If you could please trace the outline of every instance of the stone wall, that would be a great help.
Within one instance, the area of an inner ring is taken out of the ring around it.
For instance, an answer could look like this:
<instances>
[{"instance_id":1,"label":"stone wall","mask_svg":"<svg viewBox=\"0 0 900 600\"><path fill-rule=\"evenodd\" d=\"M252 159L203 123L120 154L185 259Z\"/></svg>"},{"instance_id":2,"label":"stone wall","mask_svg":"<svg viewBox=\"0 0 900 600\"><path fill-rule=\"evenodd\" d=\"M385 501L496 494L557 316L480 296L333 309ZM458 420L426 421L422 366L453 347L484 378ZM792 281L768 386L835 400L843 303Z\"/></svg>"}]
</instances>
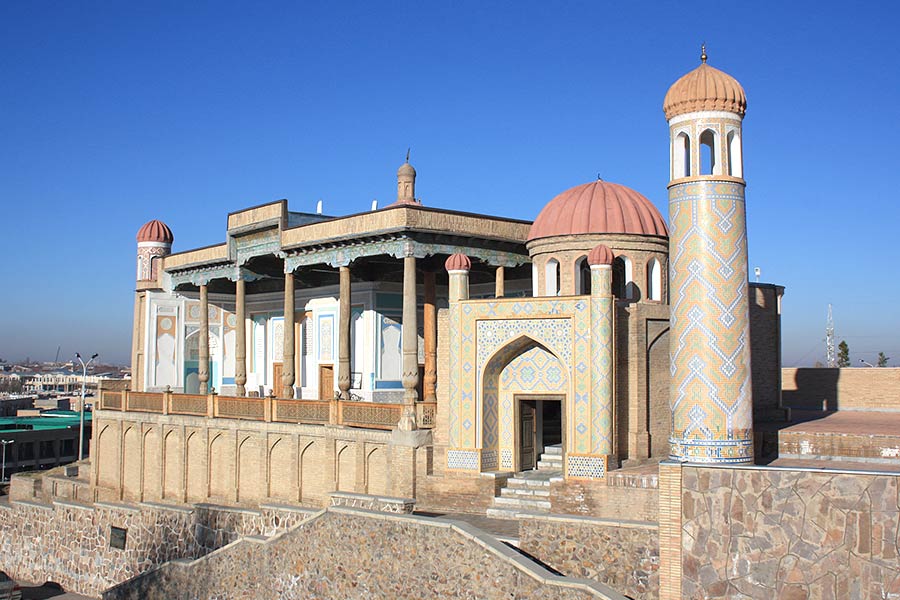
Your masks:
<instances>
[{"instance_id":1,"label":"stone wall","mask_svg":"<svg viewBox=\"0 0 900 600\"><path fill-rule=\"evenodd\" d=\"M728 468L681 466L681 493L668 499L681 505L681 598L739 598L879 599L900 597L900 475L856 472L793 470L760 467Z\"/></svg>"},{"instance_id":2,"label":"stone wall","mask_svg":"<svg viewBox=\"0 0 900 600\"><path fill-rule=\"evenodd\" d=\"M657 599L659 591L659 553L658 528L655 523L604 520L581 517L570 517L529 515L520 521L519 530L520 549L566 576L586 578L603 583L637 600Z\"/></svg>"},{"instance_id":3,"label":"stone wall","mask_svg":"<svg viewBox=\"0 0 900 600\"><path fill-rule=\"evenodd\" d=\"M297 524L309 515L309 511L279 506L263 506L258 511L238 510L212 506L180 507L146 503L131 506L101 503L91 505L66 502L42 503L14 501L0 504L0 568L15 578L30 581L55 581L68 590L89 595L98 595L107 588L170 560L201 556L243 535L271 535ZM126 533L124 549L111 548L112 527L124 529Z\"/></svg>"},{"instance_id":4,"label":"stone wall","mask_svg":"<svg viewBox=\"0 0 900 600\"><path fill-rule=\"evenodd\" d=\"M556 598L560 599L603 598L625 600L623 596L598 583L556 576L504 545L465 525L412 516L375 513L356 509L332 508L272 539L246 538L195 561L172 563L119 586L104 594L104 600L191 598L343 598L381 598L404 599L443 598Z\"/></svg>"},{"instance_id":5,"label":"stone wall","mask_svg":"<svg viewBox=\"0 0 900 600\"><path fill-rule=\"evenodd\" d=\"M840 369L818 368L782 368L782 392L784 405L798 409L827 410L847 410L900 411L900 368L846 368Z\"/></svg>"}]
</instances>

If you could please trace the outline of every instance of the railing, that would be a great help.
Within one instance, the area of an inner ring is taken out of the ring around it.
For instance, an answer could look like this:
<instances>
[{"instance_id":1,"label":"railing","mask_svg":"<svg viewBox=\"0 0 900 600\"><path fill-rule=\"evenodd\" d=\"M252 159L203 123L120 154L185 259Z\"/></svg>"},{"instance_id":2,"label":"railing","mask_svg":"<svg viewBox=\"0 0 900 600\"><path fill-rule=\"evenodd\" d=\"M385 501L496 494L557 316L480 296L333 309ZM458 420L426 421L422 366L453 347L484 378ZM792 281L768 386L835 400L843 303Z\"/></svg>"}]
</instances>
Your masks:
<instances>
[{"instance_id":1,"label":"railing","mask_svg":"<svg viewBox=\"0 0 900 600\"><path fill-rule=\"evenodd\" d=\"M286 423L309 424L331 424L374 429L391 429L396 426L403 412L403 404L370 402L350 400L305 400L269 397L258 398L223 396L214 393L206 395L165 392L161 393L101 390L98 408L104 410L128 411ZM415 406L417 424L420 429L430 429L435 426L436 402L417 402Z\"/></svg>"},{"instance_id":2,"label":"railing","mask_svg":"<svg viewBox=\"0 0 900 600\"><path fill-rule=\"evenodd\" d=\"M127 399L126 410L130 411L163 413L164 398L163 394L140 392L129 392L126 397Z\"/></svg>"},{"instance_id":3,"label":"railing","mask_svg":"<svg viewBox=\"0 0 900 600\"><path fill-rule=\"evenodd\" d=\"M402 413L403 405L399 404L390 404L363 402L355 402L339 401L339 423L348 426L362 427L380 429L392 429L398 422Z\"/></svg>"},{"instance_id":4,"label":"railing","mask_svg":"<svg viewBox=\"0 0 900 600\"><path fill-rule=\"evenodd\" d=\"M276 422L287 423L326 424L330 422L331 402L325 401L298 400L275 398L273 404L272 420Z\"/></svg>"}]
</instances>

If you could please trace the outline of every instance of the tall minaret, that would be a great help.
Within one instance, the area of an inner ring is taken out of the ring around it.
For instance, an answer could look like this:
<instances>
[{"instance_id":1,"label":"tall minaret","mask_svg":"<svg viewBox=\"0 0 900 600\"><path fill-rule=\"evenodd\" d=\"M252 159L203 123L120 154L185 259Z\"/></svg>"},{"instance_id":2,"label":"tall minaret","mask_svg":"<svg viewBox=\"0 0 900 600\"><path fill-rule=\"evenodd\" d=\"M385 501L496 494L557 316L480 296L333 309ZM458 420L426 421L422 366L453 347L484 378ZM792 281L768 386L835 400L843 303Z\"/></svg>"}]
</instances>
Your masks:
<instances>
[{"instance_id":1,"label":"tall minaret","mask_svg":"<svg viewBox=\"0 0 900 600\"><path fill-rule=\"evenodd\" d=\"M155 259L170 254L173 241L173 234L166 224L158 220L151 220L142 226L137 234L137 281L153 281L157 279L158 271Z\"/></svg>"},{"instance_id":2,"label":"tall minaret","mask_svg":"<svg viewBox=\"0 0 900 600\"><path fill-rule=\"evenodd\" d=\"M741 128L747 102L743 88L733 77L708 65L704 45L700 66L679 79L667 92L663 105L671 135L671 168L669 185L671 330L670 335L672 429L671 458L678 461L714 463L753 463L753 448L745 189L742 169Z\"/></svg>"},{"instance_id":3,"label":"tall minaret","mask_svg":"<svg viewBox=\"0 0 900 600\"><path fill-rule=\"evenodd\" d=\"M146 367L144 355L147 335L155 337L161 328L172 334L172 339L176 339L175 317L169 318L158 317L153 331L149 331L146 303L148 291L160 289L159 274L159 264L161 259L170 254L174 237L168 226L159 220L151 220L143 225L137 233L137 266L132 345L132 374L131 389L135 391L146 391L145 371Z\"/></svg>"}]
</instances>

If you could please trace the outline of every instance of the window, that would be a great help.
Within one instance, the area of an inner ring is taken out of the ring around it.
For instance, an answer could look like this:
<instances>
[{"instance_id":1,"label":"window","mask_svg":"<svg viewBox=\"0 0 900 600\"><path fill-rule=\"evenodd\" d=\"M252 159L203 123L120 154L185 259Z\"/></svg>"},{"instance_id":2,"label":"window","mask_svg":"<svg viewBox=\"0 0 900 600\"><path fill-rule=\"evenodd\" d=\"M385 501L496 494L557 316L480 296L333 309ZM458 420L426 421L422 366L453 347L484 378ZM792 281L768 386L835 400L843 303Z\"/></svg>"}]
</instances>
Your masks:
<instances>
[{"instance_id":1,"label":"window","mask_svg":"<svg viewBox=\"0 0 900 600\"><path fill-rule=\"evenodd\" d=\"M701 161L700 172L701 175L720 174L719 166L716 161L717 153L716 134L710 129L703 131L700 137L700 157Z\"/></svg>"},{"instance_id":2,"label":"window","mask_svg":"<svg viewBox=\"0 0 900 600\"><path fill-rule=\"evenodd\" d=\"M39 448L40 455L40 459L51 459L55 457L54 444L52 440L48 440L46 441L41 441Z\"/></svg>"},{"instance_id":3,"label":"window","mask_svg":"<svg viewBox=\"0 0 900 600\"><path fill-rule=\"evenodd\" d=\"M674 141L673 150L673 179L684 177L689 177L691 174L691 160L690 137L684 132L677 135Z\"/></svg>"},{"instance_id":4,"label":"window","mask_svg":"<svg viewBox=\"0 0 900 600\"><path fill-rule=\"evenodd\" d=\"M20 462L25 461L34 460L34 448L32 442L18 444L18 459Z\"/></svg>"},{"instance_id":5,"label":"window","mask_svg":"<svg viewBox=\"0 0 900 600\"><path fill-rule=\"evenodd\" d=\"M649 300L660 301L661 299L661 267L659 262L654 257L648 262L647 269L648 280L647 283L647 296Z\"/></svg>"},{"instance_id":6,"label":"window","mask_svg":"<svg viewBox=\"0 0 900 600\"><path fill-rule=\"evenodd\" d=\"M591 269L586 256L582 256L575 261L574 268L575 294L578 295L586 295L591 293Z\"/></svg>"},{"instance_id":7,"label":"window","mask_svg":"<svg viewBox=\"0 0 900 600\"><path fill-rule=\"evenodd\" d=\"M735 129L729 132L727 137L728 151L729 175L736 177L742 177L742 157L740 137Z\"/></svg>"},{"instance_id":8,"label":"window","mask_svg":"<svg viewBox=\"0 0 900 600\"><path fill-rule=\"evenodd\" d=\"M545 296L558 296L560 291L559 282L559 262L555 259L551 259L546 263L545 270Z\"/></svg>"}]
</instances>

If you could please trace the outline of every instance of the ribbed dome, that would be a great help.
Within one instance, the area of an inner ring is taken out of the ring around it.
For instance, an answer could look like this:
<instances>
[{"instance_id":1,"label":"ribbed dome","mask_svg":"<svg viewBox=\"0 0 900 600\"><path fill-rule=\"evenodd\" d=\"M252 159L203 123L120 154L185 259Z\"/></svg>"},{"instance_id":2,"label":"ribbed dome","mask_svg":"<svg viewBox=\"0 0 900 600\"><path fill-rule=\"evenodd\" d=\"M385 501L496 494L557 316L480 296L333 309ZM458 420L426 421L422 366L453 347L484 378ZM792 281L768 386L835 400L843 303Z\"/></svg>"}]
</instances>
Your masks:
<instances>
[{"instance_id":1,"label":"ribbed dome","mask_svg":"<svg viewBox=\"0 0 900 600\"><path fill-rule=\"evenodd\" d=\"M736 79L724 72L710 66L704 61L700 66L678 79L670 88L665 97L663 107L667 121L678 115L700 111L724 111L744 115L747 105L745 92Z\"/></svg>"},{"instance_id":2,"label":"ribbed dome","mask_svg":"<svg viewBox=\"0 0 900 600\"><path fill-rule=\"evenodd\" d=\"M615 257L611 249L607 246L603 244L597 244L589 253L587 259L590 266L598 265L612 265Z\"/></svg>"},{"instance_id":3,"label":"ribbed dome","mask_svg":"<svg viewBox=\"0 0 900 600\"><path fill-rule=\"evenodd\" d=\"M408 175L415 176L416 172L414 168L408 162L404 162L398 170L398 176Z\"/></svg>"},{"instance_id":4,"label":"ribbed dome","mask_svg":"<svg viewBox=\"0 0 900 600\"><path fill-rule=\"evenodd\" d=\"M623 185L601 181L595 181L574 187L558 195L545 206L531 227L528 240L554 236L580 234L617 233L668 236L667 227L660 213L649 200L637 192Z\"/></svg>"},{"instance_id":5,"label":"ribbed dome","mask_svg":"<svg viewBox=\"0 0 900 600\"><path fill-rule=\"evenodd\" d=\"M464 254L460 253L456 253L449 256L445 263L445 267L447 271L469 271L471 268L471 260Z\"/></svg>"},{"instance_id":6,"label":"ribbed dome","mask_svg":"<svg viewBox=\"0 0 900 600\"><path fill-rule=\"evenodd\" d=\"M143 225L138 232L136 238L138 242L151 242L172 244L174 237L169 227L161 221L154 219Z\"/></svg>"}]
</instances>

